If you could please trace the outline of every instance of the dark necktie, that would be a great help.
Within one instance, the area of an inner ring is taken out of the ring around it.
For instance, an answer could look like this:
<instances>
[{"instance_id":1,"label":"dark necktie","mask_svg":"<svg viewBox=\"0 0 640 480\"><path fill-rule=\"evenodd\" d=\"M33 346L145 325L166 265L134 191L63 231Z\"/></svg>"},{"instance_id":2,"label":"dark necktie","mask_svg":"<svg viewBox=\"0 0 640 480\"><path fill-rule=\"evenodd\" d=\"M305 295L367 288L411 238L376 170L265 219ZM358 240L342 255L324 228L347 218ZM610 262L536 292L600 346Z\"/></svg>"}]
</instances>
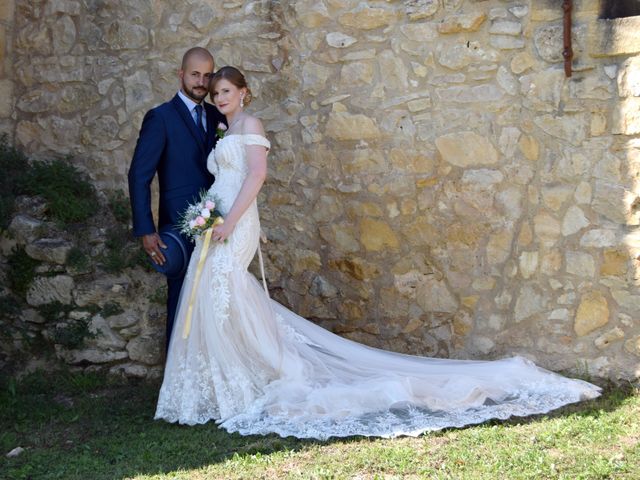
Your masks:
<instances>
[{"instance_id":1,"label":"dark necktie","mask_svg":"<svg viewBox=\"0 0 640 480\"><path fill-rule=\"evenodd\" d=\"M195 106L196 116L196 122L203 137L204 138L206 138L206 131L203 124L202 119L203 108L202 105L197 105Z\"/></svg>"}]
</instances>

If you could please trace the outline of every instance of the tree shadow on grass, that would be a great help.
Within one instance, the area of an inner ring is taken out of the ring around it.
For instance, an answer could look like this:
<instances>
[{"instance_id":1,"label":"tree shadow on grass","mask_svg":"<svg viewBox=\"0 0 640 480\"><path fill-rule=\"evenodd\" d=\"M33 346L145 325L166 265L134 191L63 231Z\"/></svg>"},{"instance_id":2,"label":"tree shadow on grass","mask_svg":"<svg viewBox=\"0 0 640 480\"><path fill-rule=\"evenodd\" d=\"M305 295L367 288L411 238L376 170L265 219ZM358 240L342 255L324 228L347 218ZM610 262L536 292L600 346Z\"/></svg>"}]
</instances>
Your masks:
<instances>
[{"instance_id":1,"label":"tree shadow on grass","mask_svg":"<svg viewBox=\"0 0 640 480\"><path fill-rule=\"evenodd\" d=\"M1 478L31 479L100 479L129 478L138 475L160 475L172 472L206 468L233 458L248 459L254 456L266 456L281 452L296 452L313 446L363 441L366 437L335 438L323 441L282 438L276 435L243 437L237 434L230 434L210 422L204 425L184 426L153 420L159 383L131 382L116 384L106 384L98 379L94 381L79 381L79 376L70 376L75 385L49 378L42 385L3 389L0 398L0 444L3 452L0 468ZM634 388L606 387L601 398L564 407L548 414L486 422L481 425L522 425L538 422L544 419L575 415L597 417L619 408L628 397L634 395ZM27 450L16 458L7 459L3 455L16 446L21 446ZM429 434L437 437L447 434L450 428Z\"/></svg>"}]
</instances>

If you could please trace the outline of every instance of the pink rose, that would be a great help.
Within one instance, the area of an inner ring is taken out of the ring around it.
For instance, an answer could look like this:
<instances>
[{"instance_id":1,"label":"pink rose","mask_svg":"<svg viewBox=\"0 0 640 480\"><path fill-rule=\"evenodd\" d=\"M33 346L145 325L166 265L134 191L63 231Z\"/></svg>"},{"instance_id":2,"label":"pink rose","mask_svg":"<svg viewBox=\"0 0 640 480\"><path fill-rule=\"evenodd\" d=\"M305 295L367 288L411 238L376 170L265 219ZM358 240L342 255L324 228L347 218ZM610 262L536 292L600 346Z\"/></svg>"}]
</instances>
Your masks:
<instances>
[{"instance_id":1,"label":"pink rose","mask_svg":"<svg viewBox=\"0 0 640 480\"><path fill-rule=\"evenodd\" d=\"M205 219L201 216L197 216L199 217L196 217L195 221L198 226L202 226L206 223Z\"/></svg>"},{"instance_id":2,"label":"pink rose","mask_svg":"<svg viewBox=\"0 0 640 480\"><path fill-rule=\"evenodd\" d=\"M215 208L215 203L213 201L209 200L207 200L205 204L205 207L209 210L211 211L212 210Z\"/></svg>"},{"instance_id":3,"label":"pink rose","mask_svg":"<svg viewBox=\"0 0 640 480\"><path fill-rule=\"evenodd\" d=\"M227 126L223 123L221 121L218 125L217 129L220 130L224 131L223 132L227 130Z\"/></svg>"}]
</instances>

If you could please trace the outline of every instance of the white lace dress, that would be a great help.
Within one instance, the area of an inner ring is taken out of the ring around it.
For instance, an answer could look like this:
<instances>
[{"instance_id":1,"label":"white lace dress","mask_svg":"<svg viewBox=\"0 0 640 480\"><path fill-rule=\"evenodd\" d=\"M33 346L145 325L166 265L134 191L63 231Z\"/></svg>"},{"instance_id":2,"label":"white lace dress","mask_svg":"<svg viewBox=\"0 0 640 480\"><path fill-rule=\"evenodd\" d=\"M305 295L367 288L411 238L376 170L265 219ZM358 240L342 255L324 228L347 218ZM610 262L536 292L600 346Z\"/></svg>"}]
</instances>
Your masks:
<instances>
[{"instance_id":1,"label":"white lace dress","mask_svg":"<svg viewBox=\"0 0 640 480\"><path fill-rule=\"evenodd\" d=\"M190 335L183 339L185 316L201 246L198 241L186 276L173 332L155 418L192 425L214 420L229 431L244 434L276 433L282 436L322 439L355 435L388 437L419 434L426 431L478 423L493 418L499 419L547 412L563 405L598 396L601 389L583 381L569 379L539 368L525 358L517 357L494 361L466 361L417 357L374 349L339 337L300 317L269 298L257 280L247 269L258 247L260 228L257 206L254 202L240 220L226 243L213 243L206 258L194 306ZM270 146L263 136L250 134L224 136L209 157L208 167L217 177L212 189L220 200L223 214L231 207L247 173L245 145Z\"/></svg>"}]
</instances>

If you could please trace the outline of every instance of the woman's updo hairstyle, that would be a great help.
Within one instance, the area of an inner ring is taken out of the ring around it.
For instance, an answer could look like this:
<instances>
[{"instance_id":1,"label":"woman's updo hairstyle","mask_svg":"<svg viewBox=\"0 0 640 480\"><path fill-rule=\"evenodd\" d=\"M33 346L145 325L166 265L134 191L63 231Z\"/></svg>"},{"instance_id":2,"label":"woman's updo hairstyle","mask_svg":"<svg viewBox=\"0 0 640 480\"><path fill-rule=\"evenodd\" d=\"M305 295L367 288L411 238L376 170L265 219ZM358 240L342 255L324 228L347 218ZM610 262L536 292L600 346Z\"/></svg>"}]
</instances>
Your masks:
<instances>
[{"instance_id":1,"label":"woman's updo hairstyle","mask_svg":"<svg viewBox=\"0 0 640 480\"><path fill-rule=\"evenodd\" d=\"M247 92L243 99L244 106L249 105L252 99L252 93L248 86L244 75L236 68L232 66L224 66L215 72L209 83L209 91L212 97L213 96L215 87L218 82L223 79L227 80L239 89L246 88Z\"/></svg>"}]
</instances>

